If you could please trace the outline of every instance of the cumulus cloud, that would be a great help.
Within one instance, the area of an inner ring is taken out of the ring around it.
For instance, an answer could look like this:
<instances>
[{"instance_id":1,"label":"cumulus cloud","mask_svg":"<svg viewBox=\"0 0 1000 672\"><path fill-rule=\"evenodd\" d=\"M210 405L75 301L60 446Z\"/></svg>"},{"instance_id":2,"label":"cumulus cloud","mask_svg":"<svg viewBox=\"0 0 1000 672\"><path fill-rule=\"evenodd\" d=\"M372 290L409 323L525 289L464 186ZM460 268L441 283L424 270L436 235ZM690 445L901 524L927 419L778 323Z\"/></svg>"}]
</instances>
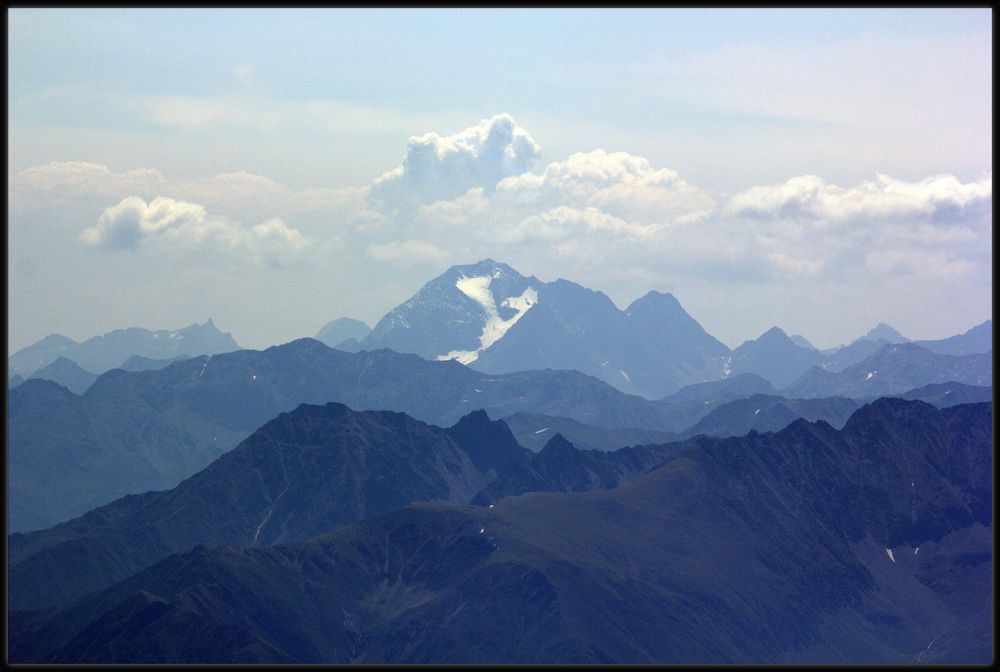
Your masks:
<instances>
[{"instance_id":1,"label":"cumulus cloud","mask_svg":"<svg viewBox=\"0 0 1000 672\"><path fill-rule=\"evenodd\" d=\"M852 188L844 188L826 183L823 179L810 175L794 177L779 185L754 187L732 197L727 205L727 212L736 217L805 219L833 223L862 220L879 220L926 219L938 221L967 218L969 214L982 213L984 206L991 206L992 178L990 173L978 181L964 184L952 175L936 175L918 182L909 182L883 175Z\"/></svg>"},{"instance_id":2,"label":"cumulus cloud","mask_svg":"<svg viewBox=\"0 0 1000 672\"><path fill-rule=\"evenodd\" d=\"M549 164L540 175L526 174L506 179L497 186L497 198L519 206L552 207L563 205L578 207L592 207L614 216L647 224L666 225L679 218L709 212L714 206L714 199L686 182L674 171L669 169L654 169L648 159L626 153L596 150L591 152L574 154L564 161Z\"/></svg>"},{"instance_id":3,"label":"cumulus cloud","mask_svg":"<svg viewBox=\"0 0 1000 672\"><path fill-rule=\"evenodd\" d=\"M312 242L294 228L289 228L281 219L273 218L250 228L223 217L210 215L202 205L158 196L148 203L133 195L104 211L97 223L81 232L78 238L87 245L112 250L135 250L148 243L162 242L171 250L199 250L228 253L241 257L277 265L288 262Z\"/></svg>"},{"instance_id":4,"label":"cumulus cloud","mask_svg":"<svg viewBox=\"0 0 1000 672\"><path fill-rule=\"evenodd\" d=\"M405 214L421 204L458 197L470 189L480 187L489 192L505 177L523 174L538 160L541 150L526 130L519 126L510 115L500 114L451 136L441 136L433 132L410 138L402 165L376 179L369 194L369 201L375 209L389 213Z\"/></svg>"},{"instance_id":5,"label":"cumulus cloud","mask_svg":"<svg viewBox=\"0 0 1000 672\"><path fill-rule=\"evenodd\" d=\"M775 262L774 269L784 269L782 276L835 276L854 270L880 274L905 274L955 278L988 269L986 256L991 247L992 179L990 173L976 181L965 183L950 175L936 175L914 183L883 175L850 188L828 184L819 177L809 175L792 178L779 185L755 187L733 196L723 207L719 217L733 233L753 236L757 248Z\"/></svg>"}]
</instances>

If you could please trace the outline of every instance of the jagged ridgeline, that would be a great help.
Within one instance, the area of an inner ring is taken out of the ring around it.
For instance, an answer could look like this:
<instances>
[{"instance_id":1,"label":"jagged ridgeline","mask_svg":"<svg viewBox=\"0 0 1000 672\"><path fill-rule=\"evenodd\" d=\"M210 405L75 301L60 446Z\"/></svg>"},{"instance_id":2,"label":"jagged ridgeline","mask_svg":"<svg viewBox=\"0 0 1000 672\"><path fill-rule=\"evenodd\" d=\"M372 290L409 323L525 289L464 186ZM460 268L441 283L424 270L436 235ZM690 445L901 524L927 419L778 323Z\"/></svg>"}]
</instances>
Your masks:
<instances>
[{"instance_id":1,"label":"jagged ridgeline","mask_svg":"<svg viewBox=\"0 0 1000 672\"><path fill-rule=\"evenodd\" d=\"M11 662L466 663L988 663L992 658L992 403L961 404L941 410L920 401L882 399L859 408L840 431L823 422L796 421L779 432L724 439L700 436L687 442L609 454L579 451L557 434L536 455L517 447L505 425L475 412L450 429L428 426L397 413L358 413L336 404L301 407L268 423L234 451L172 491L128 498L51 531L11 537L11 603L51 607L10 612ZM67 576L119 565L131 549L141 552L156 546L162 559L144 557L143 570L67 588ZM457 504L484 481L476 506ZM365 518L314 537L324 526ZM408 498L439 500L400 506Z\"/></svg>"}]
</instances>

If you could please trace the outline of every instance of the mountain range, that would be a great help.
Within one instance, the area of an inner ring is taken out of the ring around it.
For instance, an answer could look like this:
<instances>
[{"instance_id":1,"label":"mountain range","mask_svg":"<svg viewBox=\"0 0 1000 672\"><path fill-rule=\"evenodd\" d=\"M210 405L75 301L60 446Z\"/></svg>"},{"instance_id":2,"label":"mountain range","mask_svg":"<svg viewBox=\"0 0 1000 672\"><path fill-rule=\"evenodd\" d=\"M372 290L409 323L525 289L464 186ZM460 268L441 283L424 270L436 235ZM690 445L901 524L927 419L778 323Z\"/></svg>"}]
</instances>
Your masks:
<instances>
[{"instance_id":1,"label":"mountain range","mask_svg":"<svg viewBox=\"0 0 1000 672\"><path fill-rule=\"evenodd\" d=\"M133 328L117 330L79 342L58 334L52 334L8 357L8 377L17 374L25 379L62 357L76 363L85 371L100 374L120 366L134 355L152 359L168 359L183 355L191 356L216 354L240 349L230 334L219 331L210 318L204 325L196 323L175 331L164 330L150 331L145 329Z\"/></svg>"},{"instance_id":2,"label":"mountain range","mask_svg":"<svg viewBox=\"0 0 1000 672\"><path fill-rule=\"evenodd\" d=\"M329 403L322 406L303 405L266 423L236 448L170 490L129 496L48 530L9 536L10 589L9 598L12 608L47 607L119 581L169 555L203 544L260 545L301 539L417 501L469 502L509 460L527 461L529 452L519 446L503 422L492 422L484 412L471 413L447 430L392 412L356 412L341 404ZM54 569L73 565L72 573Z\"/></svg>"},{"instance_id":3,"label":"mountain range","mask_svg":"<svg viewBox=\"0 0 1000 672\"><path fill-rule=\"evenodd\" d=\"M79 515L127 494L172 487L239 443L264 422L303 403L341 402L362 410L396 410L426 422L449 425L474 409L483 408L494 418L521 412L564 418L594 427L679 433L692 428L721 405L747 396L752 389L770 389L762 378L738 377L690 388L659 402L624 394L601 381L575 371L530 371L499 375L483 374L453 361L433 362L387 350L353 353L332 349L310 338L280 346L184 359L161 369L132 372L116 369L103 374L80 397L48 381L30 380L10 391L8 409L9 530L14 532L43 528ZM902 393L929 383L953 380L976 385L991 385L990 355L955 357L928 353L916 345L895 346L913 357L891 354L860 366L864 371L880 371L878 385L862 380L855 369L837 375L822 371L804 379L794 394L783 393L787 398L860 397ZM774 398L766 405L777 410L754 414L762 405L724 412L697 430L712 433L740 433L748 428L775 430L797 413L840 424L848 402L806 404ZM622 447L632 440L614 445L597 439L587 447Z\"/></svg>"},{"instance_id":4,"label":"mountain range","mask_svg":"<svg viewBox=\"0 0 1000 672\"><path fill-rule=\"evenodd\" d=\"M600 379L623 391L658 399L691 383L723 378L729 352L727 347L704 331L671 294L649 292L622 311L604 294L562 279L547 283L522 275L508 265L487 259L476 264L453 267L425 285L414 296L385 315L359 344L359 349L385 348L417 354L427 359L454 359L481 371L494 374L537 369L574 369Z\"/></svg>"},{"instance_id":5,"label":"mountain range","mask_svg":"<svg viewBox=\"0 0 1000 672\"><path fill-rule=\"evenodd\" d=\"M104 374L80 397L49 381L29 380L10 391L8 424L9 530L22 531L47 527L128 494L172 487L239 443L264 422L303 403L342 402L359 409L404 411L423 421L448 425L476 408L485 408L495 418L527 410L619 427L659 427L669 423L669 409L642 398L625 395L602 382L573 371L540 371L488 376L454 362L432 362L386 350L353 354L333 349L309 338L259 351L246 350L179 361L159 370L132 372L115 369Z\"/></svg>"},{"instance_id":6,"label":"mountain range","mask_svg":"<svg viewBox=\"0 0 1000 672\"><path fill-rule=\"evenodd\" d=\"M367 325L345 317L328 324L332 336L319 338L328 344L352 352L382 348L417 354L426 359L453 359L488 374L549 368L577 370L600 379L622 391L654 399L669 395L688 385L722 380L745 372L764 377L778 390L789 386L814 366L837 373L875 354L884 347L910 341L889 325L882 322L848 345L820 351L799 335L792 337L776 326L732 350L710 335L683 308L673 295L651 291L620 311L606 295L564 279L543 283L533 276L527 278L503 262L486 259L474 264L454 266L424 285L415 295L390 311L366 334ZM991 351L992 324L991 319L963 334L936 341L918 341L919 345L939 354L982 354Z\"/></svg>"},{"instance_id":7,"label":"mountain range","mask_svg":"<svg viewBox=\"0 0 1000 672\"><path fill-rule=\"evenodd\" d=\"M291 524L304 534L336 521L334 502L381 501L396 494L362 485L385 464L363 469L360 456L378 457L389 443L406 455L399 483L426 482L411 460L456 478L430 492L471 492L461 474L474 474L456 448L481 435L492 446L506 428L474 414L449 431L421 425L397 414L354 413L335 404L301 408L279 417L195 479L191 489L127 498L75 524L108 529L107 544L142 543L165 537L167 531L223 530L241 546L199 546L167 556L126 579L53 608L10 611L11 662L118 663L589 663L831 664L990 663L992 653L992 404L963 404L940 410L922 402L885 398L856 410L842 429L799 419L780 431L727 439L700 437L664 450L660 465L641 464L618 486L601 453L584 456L559 436L523 462L516 449L489 451L499 475L508 467L533 478L530 486L568 490L610 474L606 484L583 492L533 492L490 499L491 507L435 502L412 504L298 541L287 541ZM73 544L73 524L43 533L11 537L11 587L31 591L68 573L69 556L83 568L113 566L112 555ZM299 500L281 504L297 486L323 499L314 512ZM352 472L342 487L304 488L307 483ZM355 455L339 469L327 456ZM139 521L161 521L154 536ZM26 550L43 537L55 545ZM254 548L258 536L276 545Z\"/></svg>"}]
</instances>

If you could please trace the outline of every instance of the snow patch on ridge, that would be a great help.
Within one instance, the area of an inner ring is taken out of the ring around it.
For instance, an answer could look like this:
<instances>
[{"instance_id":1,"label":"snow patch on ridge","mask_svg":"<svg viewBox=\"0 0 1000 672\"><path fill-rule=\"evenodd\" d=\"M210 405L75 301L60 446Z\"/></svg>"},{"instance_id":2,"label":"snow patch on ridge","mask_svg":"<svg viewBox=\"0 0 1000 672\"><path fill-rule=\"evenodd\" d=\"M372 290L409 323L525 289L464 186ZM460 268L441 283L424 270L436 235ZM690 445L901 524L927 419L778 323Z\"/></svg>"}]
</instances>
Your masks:
<instances>
[{"instance_id":1,"label":"snow patch on ridge","mask_svg":"<svg viewBox=\"0 0 1000 672\"><path fill-rule=\"evenodd\" d=\"M489 288L493 279L498 278L499 273L492 276L462 277L455 283L456 288L483 308L487 318L480 339L480 347L474 350L457 350L435 357L439 361L455 359L464 365L478 360L479 353L488 348L501 339L512 326L531 308L538 303L537 291L529 286L520 296L507 298L501 302L501 306L513 309L517 312L508 320L500 319L494 298Z\"/></svg>"}]
</instances>

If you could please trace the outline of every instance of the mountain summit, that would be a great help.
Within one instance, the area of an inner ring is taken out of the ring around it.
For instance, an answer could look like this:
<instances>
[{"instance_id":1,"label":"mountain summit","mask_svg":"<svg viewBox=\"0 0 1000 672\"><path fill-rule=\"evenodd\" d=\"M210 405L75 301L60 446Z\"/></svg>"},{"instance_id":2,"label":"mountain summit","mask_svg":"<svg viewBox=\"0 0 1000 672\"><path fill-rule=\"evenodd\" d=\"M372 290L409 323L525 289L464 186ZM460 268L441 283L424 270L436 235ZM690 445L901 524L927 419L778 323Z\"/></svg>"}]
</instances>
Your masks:
<instances>
[{"instance_id":1,"label":"mountain summit","mask_svg":"<svg viewBox=\"0 0 1000 672\"><path fill-rule=\"evenodd\" d=\"M454 266L425 285L414 296L385 315L359 346L363 349L388 348L438 360L455 360L487 373L502 373L533 369L575 369L601 379L623 391L657 399L692 383L724 378L730 350L704 331L673 295L651 291L622 311L604 294L563 279L545 283L533 276L525 277L508 265L488 258L474 264Z\"/></svg>"}]
</instances>

